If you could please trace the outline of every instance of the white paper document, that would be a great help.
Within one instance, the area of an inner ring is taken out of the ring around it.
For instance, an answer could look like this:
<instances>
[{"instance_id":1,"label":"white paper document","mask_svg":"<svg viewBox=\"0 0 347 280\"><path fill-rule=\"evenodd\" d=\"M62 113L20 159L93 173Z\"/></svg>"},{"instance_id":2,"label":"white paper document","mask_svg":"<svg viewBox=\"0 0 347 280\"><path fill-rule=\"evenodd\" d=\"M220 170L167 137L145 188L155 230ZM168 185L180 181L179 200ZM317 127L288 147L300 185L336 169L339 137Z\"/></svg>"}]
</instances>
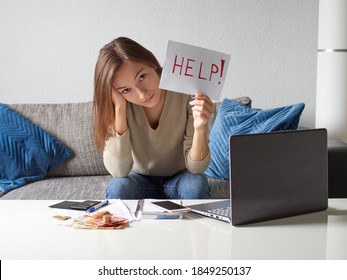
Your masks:
<instances>
[{"instance_id":1,"label":"white paper document","mask_svg":"<svg viewBox=\"0 0 347 280\"><path fill-rule=\"evenodd\" d=\"M191 95L198 93L204 93L208 95L212 101L219 101L226 76L230 59L230 55L223 53L195 46L185 44L173 41L169 41L159 87L163 89L174 91Z\"/></svg>"}]
</instances>

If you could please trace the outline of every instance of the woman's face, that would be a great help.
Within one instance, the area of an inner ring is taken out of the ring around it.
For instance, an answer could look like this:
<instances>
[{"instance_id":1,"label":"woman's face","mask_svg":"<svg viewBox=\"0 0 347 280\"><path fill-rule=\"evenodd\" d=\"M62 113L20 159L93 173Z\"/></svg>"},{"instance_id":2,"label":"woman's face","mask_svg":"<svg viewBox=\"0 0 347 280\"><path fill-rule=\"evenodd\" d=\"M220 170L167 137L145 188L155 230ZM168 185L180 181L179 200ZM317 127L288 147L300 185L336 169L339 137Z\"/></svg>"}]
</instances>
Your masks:
<instances>
[{"instance_id":1,"label":"woman's face","mask_svg":"<svg viewBox=\"0 0 347 280\"><path fill-rule=\"evenodd\" d=\"M157 105L163 96L163 90L159 89L159 85L160 79L155 69L145 64L128 60L121 67L116 73L113 79L112 84L113 88L119 93L129 102L146 107L151 108Z\"/></svg>"}]
</instances>

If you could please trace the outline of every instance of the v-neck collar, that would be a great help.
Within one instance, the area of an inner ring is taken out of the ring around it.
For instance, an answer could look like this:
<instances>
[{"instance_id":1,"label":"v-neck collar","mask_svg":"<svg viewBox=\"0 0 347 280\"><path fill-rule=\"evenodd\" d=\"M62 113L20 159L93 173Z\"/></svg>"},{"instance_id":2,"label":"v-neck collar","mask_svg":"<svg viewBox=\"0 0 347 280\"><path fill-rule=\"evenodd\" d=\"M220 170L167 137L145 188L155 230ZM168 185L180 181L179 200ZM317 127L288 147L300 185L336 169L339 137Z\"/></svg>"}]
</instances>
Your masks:
<instances>
[{"instance_id":1,"label":"v-neck collar","mask_svg":"<svg viewBox=\"0 0 347 280\"><path fill-rule=\"evenodd\" d=\"M159 131L160 129L163 125L163 120L165 120L167 114L168 108L167 108L171 94L169 94L169 91L166 91L165 96L163 107L159 118L158 126L154 129L150 124L146 114L143 106L140 106L140 111L142 111L143 118L145 118L147 126L149 127L151 131Z\"/></svg>"}]
</instances>

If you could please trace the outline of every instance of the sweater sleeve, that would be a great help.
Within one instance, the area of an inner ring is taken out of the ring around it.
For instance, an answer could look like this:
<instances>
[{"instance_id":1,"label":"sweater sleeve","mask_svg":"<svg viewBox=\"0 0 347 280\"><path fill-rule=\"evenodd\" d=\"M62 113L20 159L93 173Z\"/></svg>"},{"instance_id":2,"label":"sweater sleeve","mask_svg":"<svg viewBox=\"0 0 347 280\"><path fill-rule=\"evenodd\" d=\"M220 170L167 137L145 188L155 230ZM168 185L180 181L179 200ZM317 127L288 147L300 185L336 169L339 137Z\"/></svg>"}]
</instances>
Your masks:
<instances>
[{"instance_id":1,"label":"sweater sleeve","mask_svg":"<svg viewBox=\"0 0 347 280\"><path fill-rule=\"evenodd\" d=\"M194 123L191 107L188 102L187 108L188 114L187 113L187 118L186 131L184 141L184 151L185 161L186 167L188 171L194 174L202 174L207 168L210 162L210 151L208 154L205 158L199 161L195 161L191 159L189 155L192 146L194 131L193 121Z\"/></svg>"},{"instance_id":2,"label":"sweater sleeve","mask_svg":"<svg viewBox=\"0 0 347 280\"><path fill-rule=\"evenodd\" d=\"M130 133L128 129L123 135L116 134L107 141L105 147L103 154L103 158L104 164L109 173L114 177L125 177L131 172L133 165L133 159L131 153Z\"/></svg>"}]
</instances>

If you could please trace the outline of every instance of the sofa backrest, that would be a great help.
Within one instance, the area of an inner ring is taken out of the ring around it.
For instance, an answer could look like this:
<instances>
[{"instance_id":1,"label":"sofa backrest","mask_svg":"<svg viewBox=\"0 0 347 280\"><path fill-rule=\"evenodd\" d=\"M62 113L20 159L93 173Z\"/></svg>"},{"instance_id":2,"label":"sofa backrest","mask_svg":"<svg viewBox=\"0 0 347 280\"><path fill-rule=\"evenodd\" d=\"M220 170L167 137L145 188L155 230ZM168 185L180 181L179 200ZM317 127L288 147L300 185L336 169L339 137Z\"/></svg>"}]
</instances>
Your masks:
<instances>
[{"instance_id":1,"label":"sofa backrest","mask_svg":"<svg viewBox=\"0 0 347 280\"><path fill-rule=\"evenodd\" d=\"M92 128L92 102L83 102L79 103L43 104L14 104L8 105L25 117L51 134L70 148L74 153L72 158L57 169L50 172L46 175L51 177L56 176L77 176L100 175L109 175L103 163L103 157L101 152L97 150L93 137ZM209 129L211 129L218 111L221 101L213 104L215 110L211 117L209 124ZM251 107L252 100L248 97L239 97L234 99L242 104Z\"/></svg>"},{"instance_id":2,"label":"sofa backrest","mask_svg":"<svg viewBox=\"0 0 347 280\"><path fill-rule=\"evenodd\" d=\"M92 102L84 102L80 103L52 104L14 104L10 106L15 110L34 123L47 131L70 148L74 153L73 157L59 168L48 173L48 176L75 176L104 175L109 174L103 164L102 153L98 151L94 142L92 132Z\"/></svg>"}]
</instances>

